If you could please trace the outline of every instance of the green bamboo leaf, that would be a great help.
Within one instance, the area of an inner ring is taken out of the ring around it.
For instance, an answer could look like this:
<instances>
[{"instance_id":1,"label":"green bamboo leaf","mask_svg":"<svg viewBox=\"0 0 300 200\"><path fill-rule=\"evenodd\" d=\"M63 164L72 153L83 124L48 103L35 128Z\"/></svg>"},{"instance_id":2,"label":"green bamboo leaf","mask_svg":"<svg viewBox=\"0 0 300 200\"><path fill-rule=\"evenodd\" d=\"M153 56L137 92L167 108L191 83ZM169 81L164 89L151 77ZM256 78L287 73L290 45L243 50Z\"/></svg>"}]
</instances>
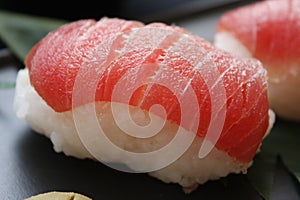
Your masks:
<instances>
[{"instance_id":1,"label":"green bamboo leaf","mask_svg":"<svg viewBox=\"0 0 300 200\"><path fill-rule=\"evenodd\" d=\"M257 191L265 200L269 200L271 197L272 187L273 189L274 178L276 166L276 156L273 155L265 152L259 154L255 157L253 165L249 168L247 175L248 180L249 180L252 185Z\"/></svg>"},{"instance_id":2,"label":"green bamboo leaf","mask_svg":"<svg viewBox=\"0 0 300 200\"><path fill-rule=\"evenodd\" d=\"M11 50L21 62L23 62L27 54L32 47L36 43L49 32L57 28L66 22L65 21L56 19L52 19L43 17L39 17L16 13L12 12L2 11L0 9L0 37L2 40Z\"/></svg>"},{"instance_id":3,"label":"green bamboo leaf","mask_svg":"<svg viewBox=\"0 0 300 200\"><path fill-rule=\"evenodd\" d=\"M15 87L15 83L13 82L0 82L0 89L10 89Z\"/></svg>"},{"instance_id":4,"label":"green bamboo leaf","mask_svg":"<svg viewBox=\"0 0 300 200\"><path fill-rule=\"evenodd\" d=\"M277 155L280 155L288 169L297 176L298 179L300 179L300 158L299 154L300 150L300 123L293 122L287 120L277 119L277 121L269 136L264 140L262 148L262 153Z\"/></svg>"},{"instance_id":5,"label":"green bamboo leaf","mask_svg":"<svg viewBox=\"0 0 300 200\"><path fill-rule=\"evenodd\" d=\"M299 199L300 191L300 184L298 180L294 175L294 174L289 171L281 157L282 156L278 156L277 159L276 175L275 178L273 188L274 188L271 195L271 199L280 199L279 196L283 197L282 194L288 194L290 200L291 199Z\"/></svg>"},{"instance_id":6,"label":"green bamboo leaf","mask_svg":"<svg viewBox=\"0 0 300 200\"><path fill-rule=\"evenodd\" d=\"M299 154L300 150L300 123L279 119L278 118L276 122L270 133L263 142L262 147L260 153L256 155L253 166L251 166L247 175L249 180L253 186L260 194L266 200L270 199L272 190L273 189L274 179L277 161L277 157L280 156L288 169L292 174L300 180L300 158Z\"/></svg>"}]
</instances>

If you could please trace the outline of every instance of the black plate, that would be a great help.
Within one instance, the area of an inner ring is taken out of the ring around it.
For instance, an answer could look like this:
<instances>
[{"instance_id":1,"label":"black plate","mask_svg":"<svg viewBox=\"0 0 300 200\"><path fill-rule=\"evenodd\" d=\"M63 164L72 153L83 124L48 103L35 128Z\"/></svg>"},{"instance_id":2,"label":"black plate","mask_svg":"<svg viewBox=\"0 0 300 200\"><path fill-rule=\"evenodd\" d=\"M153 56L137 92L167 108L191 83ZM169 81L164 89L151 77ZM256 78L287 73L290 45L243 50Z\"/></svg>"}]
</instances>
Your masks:
<instances>
[{"instance_id":1,"label":"black plate","mask_svg":"<svg viewBox=\"0 0 300 200\"><path fill-rule=\"evenodd\" d=\"M14 89L11 83L15 81L17 70L24 67L11 53L8 49L1 49L0 55L0 95L0 199L20 200L33 195L50 191L69 191L81 193L94 199L107 199L111 200L118 199L143 199L147 200L174 199L234 199L257 200L262 199L255 189L250 185L245 175L237 175L233 174L216 181L209 181L190 194L185 194L177 184L167 184L160 181L145 174L135 174L122 172L112 169L101 163L90 160L81 160L58 153L54 152L52 145L49 139L31 130L29 126L15 117L12 108L12 103L14 95ZM278 166L275 184L272 193L272 199L299 199L299 191L296 189L295 182L283 166ZM214 22L209 17L206 21L198 22L204 24L209 23L212 27ZM189 22L181 20L180 24L189 26ZM201 15L193 19L204 18Z\"/></svg>"}]
</instances>

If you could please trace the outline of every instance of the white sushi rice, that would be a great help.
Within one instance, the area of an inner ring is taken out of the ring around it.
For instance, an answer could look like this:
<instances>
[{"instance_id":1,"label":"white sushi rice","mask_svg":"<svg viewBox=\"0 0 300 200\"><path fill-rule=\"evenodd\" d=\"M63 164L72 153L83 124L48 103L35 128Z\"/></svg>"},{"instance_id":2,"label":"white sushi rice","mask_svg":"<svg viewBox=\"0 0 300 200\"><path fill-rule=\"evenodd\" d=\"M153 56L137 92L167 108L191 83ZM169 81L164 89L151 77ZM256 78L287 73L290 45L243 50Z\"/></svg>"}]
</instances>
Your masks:
<instances>
[{"instance_id":1,"label":"white sushi rice","mask_svg":"<svg viewBox=\"0 0 300 200\"><path fill-rule=\"evenodd\" d=\"M30 83L27 69L23 69L19 71L16 84L16 89L14 101L14 111L18 117L27 121L33 130L50 138L56 152L62 152L67 155L82 159L87 158L100 161L93 156L96 151L104 151L109 153L100 158L101 161L110 162L124 163L130 167L134 164L134 160L130 160L126 155L114 152L114 149L102 149L101 145L96 144L92 147L84 146L76 130L76 125L74 122L72 110L60 113L56 112L50 107L46 103L37 93ZM183 187L185 192L190 192L196 188L198 184L202 184L210 180L215 180L226 176L231 173L246 173L247 169L252 163L243 164L234 160L226 153L215 148L203 159L199 159L198 154L202 139L197 136L189 149L177 160L168 166L155 171L149 172L150 175L159 179L167 183L178 183ZM160 148L172 139L178 127L176 124L167 121L159 137L152 137L145 139L146 142L139 142L139 140L123 133L116 125L112 117L110 103L106 102L100 102L95 105L101 112L97 116L102 127L110 139L121 148L128 151L137 152L149 152ZM161 162L161 160L151 160L151 162L146 159L141 165L154 165ZM142 122L145 118L138 119L143 115L138 114L133 116L133 120ZM80 112L85 113L85 106L76 108ZM271 115L271 119L270 128L273 124L275 117ZM89 127L87 132L95 130L95 127ZM131 108L134 110L138 113L137 108ZM93 152L88 151L87 149L93 149ZM83 124L87 122L83 120Z\"/></svg>"},{"instance_id":2,"label":"white sushi rice","mask_svg":"<svg viewBox=\"0 0 300 200\"><path fill-rule=\"evenodd\" d=\"M288 68L289 70L284 69L284 66L280 67L283 70L279 72L272 71L272 67L265 66L269 75L268 80L268 95L270 106L275 112L278 116L286 119L300 121L300 108L299 104L300 100L300 91L299 93L300 80L299 75L300 77L299 61L291 64ZM226 31L221 31L215 34L214 43L215 46L232 54L232 55L244 58L253 58L253 56L249 50L232 34Z\"/></svg>"},{"instance_id":3,"label":"white sushi rice","mask_svg":"<svg viewBox=\"0 0 300 200\"><path fill-rule=\"evenodd\" d=\"M238 40L231 34L231 33L223 31L225 32L220 32L216 34L215 35L214 41L214 45L219 48L228 52L229 52L235 56L244 57L248 57L248 58L252 57L252 56L249 50Z\"/></svg>"}]
</instances>

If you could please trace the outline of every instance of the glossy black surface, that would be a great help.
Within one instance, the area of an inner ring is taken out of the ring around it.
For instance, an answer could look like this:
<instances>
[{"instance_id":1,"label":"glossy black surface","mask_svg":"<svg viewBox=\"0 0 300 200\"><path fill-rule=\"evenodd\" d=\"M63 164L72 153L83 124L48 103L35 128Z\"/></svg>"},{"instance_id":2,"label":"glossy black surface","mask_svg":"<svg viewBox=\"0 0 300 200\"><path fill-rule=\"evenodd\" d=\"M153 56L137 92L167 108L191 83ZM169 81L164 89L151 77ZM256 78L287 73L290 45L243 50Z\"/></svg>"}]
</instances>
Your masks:
<instances>
[{"instance_id":1,"label":"glossy black surface","mask_svg":"<svg viewBox=\"0 0 300 200\"><path fill-rule=\"evenodd\" d=\"M167 184L160 181L145 174L133 174L121 172L112 169L101 163L90 160L81 160L55 152L49 139L31 130L26 123L17 119L13 112L12 107L14 95L14 88L12 83L15 81L17 70L24 67L22 63L18 61L4 44L0 44L0 153L0 199L19 200L23 199L32 195L49 191L71 191L80 193L95 199L93 200L103 199L107 200L124 199L166 200L170 199L231 199L258 200L262 199L258 193L249 183L246 175L231 175L216 181L210 181L200 187L195 191L187 196L177 184ZM299 199L299 185L289 174L282 163L277 166L275 180L271 200L277 200L282 199L295 200ZM209 18L208 23L215 22Z\"/></svg>"},{"instance_id":2,"label":"glossy black surface","mask_svg":"<svg viewBox=\"0 0 300 200\"><path fill-rule=\"evenodd\" d=\"M157 20L170 21L171 19L183 17L192 14L197 13L218 7L235 3L243 4L256 1L258 0L104 0L96 1L92 0L78 1L71 1L73 2L63 4L60 0L45 1L35 0L0 0L0 9L8 10L23 13L69 20L75 20L85 18L93 18L98 19L104 16L113 17L117 17L140 20L146 22Z\"/></svg>"}]
</instances>

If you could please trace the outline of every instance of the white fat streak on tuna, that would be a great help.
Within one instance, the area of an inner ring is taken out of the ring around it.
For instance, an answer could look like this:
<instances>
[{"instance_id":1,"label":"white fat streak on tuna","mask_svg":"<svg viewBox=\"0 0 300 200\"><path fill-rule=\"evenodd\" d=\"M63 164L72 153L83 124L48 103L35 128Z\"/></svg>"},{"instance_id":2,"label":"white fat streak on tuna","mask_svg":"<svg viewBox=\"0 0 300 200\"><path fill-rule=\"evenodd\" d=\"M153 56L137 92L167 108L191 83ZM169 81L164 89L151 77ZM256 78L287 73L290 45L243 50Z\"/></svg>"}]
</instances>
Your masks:
<instances>
[{"instance_id":1,"label":"white fat streak on tuna","mask_svg":"<svg viewBox=\"0 0 300 200\"><path fill-rule=\"evenodd\" d=\"M210 78L210 74L211 74L209 65L214 62L212 58L212 56L219 53L218 51L214 50L213 50L207 54L204 60L195 67L196 70L203 70L202 68L206 69L206 71L204 71L200 74L204 74L203 79L207 80L211 79L211 81L206 83L208 87L208 91L203 98L201 104L198 106L201 108L208 97L210 97L212 105L217 105L217 108L216 106L212 106L211 116L210 124L224 124L225 120L226 116L226 101L228 98L226 94L225 86L223 82L223 79L226 72L225 71L229 70L234 66L232 65L222 73L220 73L218 67L215 65L212 66L216 69L213 73L217 73L218 77ZM217 133L221 133L223 128L222 127L224 126L216 128L210 128L214 131L211 132L215 134L211 134L207 139L213 141L211 142L216 143L220 135L215 135ZM219 119L224 120L224 121L219 121L221 120Z\"/></svg>"},{"instance_id":2,"label":"white fat streak on tuna","mask_svg":"<svg viewBox=\"0 0 300 200\"><path fill-rule=\"evenodd\" d=\"M149 49L151 50L148 54L144 59L137 63L132 63L135 65L123 76L126 78L124 83L120 86L124 89L117 93L117 98L124 97L125 93L125 100L129 100L127 95L133 93L129 89L134 89L131 84L137 81L142 81L143 85L145 77L139 77L144 74L138 74L139 71L143 72L139 68L156 49L162 48L166 48L165 45L169 45L170 41L170 37L174 39L174 37L178 39L177 32L164 29L152 28L140 28L132 31L126 39L125 44L123 48L120 52L124 52L124 54L128 51ZM162 148L158 150L153 152L149 152L145 154L137 154L133 152L128 152L112 144L105 135L101 134L102 141L102 145L108 145L121 153L125 153L130 159L134 158L141 161L147 157L147 159L156 159L160 155L164 158L159 164L158 168L164 167L178 159L187 149L191 144L196 134L187 134L180 126L178 132L171 142ZM188 120L188 116L185 116L190 113L191 109L185 109L188 105L186 102L184 108L182 111L183 118L186 122ZM94 118L88 120L89 124L92 123L97 123L97 116L92 112L90 116ZM119 80L113 91L112 98L112 103L115 99L114 93L117 87L121 80ZM195 94L190 96L191 99L196 99L196 105L197 103L197 99ZM152 167L148 169L146 165L144 170L157 170ZM89 135L84 134L85 139L89 142ZM111 108L114 115L114 109L117 107L112 104ZM75 112L74 114L75 121L77 117L81 118ZM74 123L77 125L77 130L82 125ZM116 60L117 58L123 56L123 54L122 54L115 57ZM164 80L168 82L161 82L167 85L169 80ZM190 99L184 98L185 101L190 101ZM103 133L102 129L98 126L101 133ZM95 105L94 104L91 111L95 109ZM134 122L130 118L128 122ZM196 109L196 113L199 114L199 111ZM96 85L92 84L92 87L96 87ZM121 98L121 102L125 103ZM78 77L83 79L85 77ZM166 154L169 155L165 158ZM102 43L101 46L105 46ZM195 110L193 107L192 110ZM72 94L76 94L75 92ZM94 151L90 149L92 152Z\"/></svg>"},{"instance_id":3,"label":"white fat streak on tuna","mask_svg":"<svg viewBox=\"0 0 300 200\"><path fill-rule=\"evenodd\" d=\"M268 126L266 131L263 137L264 138L268 135L272 128L274 124L275 120L275 113L270 109L269 108L268 115ZM259 122L258 125L251 130L250 130L248 135L255 134L257 134L256 129L264 123L265 118L262 117ZM256 144L254 144L246 150L243 154L243 155L247 155L248 152L252 150L254 149L252 148L257 148ZM249 138L245 137L243 139L242 137L240 141L235 144L238 145L244 140L246 140ZM259 148L258 146L257 152L261 151L260 150L260 146L262 145L260 142Z\"/></svg>"},{"instance_id":4,"label":"white fat streak on tuna","mask_svg":"<svg viewBox=\"0 0 300 200\"><path fill-rule=\"evenodd\" d=\"M241 140L236 141L235 145L231 147L233 148L237 146L242 144L241 143L245 140L248 140L248 136L253 135L257 135L257 128L259 127L265 122L266 118L262 117L261 116L259 123L258 121L257 126L253 127L248 133L246 137L238 138ZM273 111L269 110L269 125L263 137L265 137L269 132L269 127L273 126L274 120L273 122L273 117L271 113ZM249 152L253 150L253 148L257 149L257 143L253 143L251 147L250 145L243 153L243 155L247 155L248 153ZM259 148L256 150L259 151ZM260 95L261 96L257 98L259 98L262 96ZM258 144L261 145L261 144L262 143Z\"/></svg>"},{"instance_id":5,"label":"white fat streak on tuna","mask_svg":"<svg viewBox=\"0 0 300 200\"><path fill-rule=\"evenodd\" d=\"M203 49L200 44L200 41L196 41L192 36L186 35L183 37L176 43L174 47L170 52L180 52L180 57L184 60L188 61L191 65L192 69L190 73L191 75L182 92L182 97L190 86L192 81L197 75L202 76L204 81L208 88L207 92L211 95L212 109L212 114L210 122L206 136L205 136L203 144L200 149L199 154L199 158L204 158L213 148L220 136L225 121L226 113L226 109L222 106L226 100L226 92L224 86L222 82L217 83L214 88L212 87L218 79L220 75L217 67L210 57L211 55L215 53L212 49L208 50ZM197 106L201 108L199 101Z\"/></svg>"},{"instance_id":6,"label":"white fat streak on tuna","mask_svg":"<svg viewBox=\"0 0 300 200\"><path fill-rule=\"evenodd\" d=\"M72 107L76 107L85 103L94 102L97 85L100 79L102 79L107 66L120 55L114 50L120 45L118 44L122 42L122 37L119 37L121 33L114 36L114 37L99 44L93 53L92 52L90 56L94 59L90 60L88 59L83 62L81 67L76 77L73 92L73 102Z\"/></svg>"},{"instance_id":7,"label":"white fat streak on tuna","mask_svg":"<svg viewBox=\"0 0 300 200\"><path fill-rule=\"evenodd\" d=\"M119 44L122 44L124 40L123 36L129 31L135 27L142 26L142 23L137 22L133 21L127 21L119 19L110 19L104 17L95 24L88 29L77 41L77 47L79 47L83 44L90 43L90 48L94 48L94 51L89 51L84 58L81 68L86 68L86 70L80 70L81 76L79 72L76 78L86 80L85 84L87 85L84 92L91 95L82 95L85 97L80 99L82 100L75 103L79 105L83 102L94 102L95 87L94 86L103 78L104 72L107 68L120 54L117 50L123 47ZM105 32L109 25L113 25L117 27L113 36L109 34L99 34L99 32ZM90 77L94 77L93 73L97 74L98 78L93 80L87 80L82 76Z\"/></svg>"},{"instance_id":8,"label":"white fat streak on tuna","mask_svg":"<svg viewBox=\"0 0 300 200\"><path fill-rule=\"evenodd\" d=\"M139 28L134 28L129 32L121 36L123 39L124 43L122 48L121 49L117 49L114 51L118 54L118 58L116 58L115 62L121 57L125 54L131 51L137 51L148 48L152 50L146 56L142 58L139 63L133 63L134 66L139 66L134 68L138 69L147 58L149 56L153 53L155 49L157 49L161 42L163 42L167 37L169 33L166 32L162 33L157 30L157 32L156 32L151 29L145 27L141 27ZM114 66L112 65L111 65L107 67L107 71L108 73L107 78L108 78L111 71ZM105 89L108 87L105 87L104 91L104 95L110 96L110 90ZM132 80L136 80L137 79L131 78ZM115 99L115 100L119 101L123 102L120 100ZM158 34L160 37L156 38ZM121 94L125 94L127 93L123 93Z\"/></svg>"},{"instance_id":9,"label":"white fat streak on tuna","mask_svg":"<svg viewBox=\"0 0 300 200\"><path fill-rule=\"evenodd\" d=\"M138 51L145 49L149 49L149 52L138 62L133 63L132 68L128 70L126 74L119 80L114 90L112 97L112 101L122 102L129 104L130 98L133 93L139 87L143 85L148 85L142 97L139 101L137 107L141 107L144 100L147 96L150 90L153 85L158 83L156 77L160 77L164 67L162 66L152 67L148 65L152 64L145 64L145 61L157 50L164 49L171 45L175 41L179 38L180 34L172 30L172 31L162 27L158 27L154 28L148 26L133 30L130 35L126 37L126 41L124 47L121 51L122 52ZM136 137L149 137L154 135L159 132L165 122L161 123L156 123L152 120L156 118L151 117L152 113L157 115L166 121L166 116L165 109L159 105L152 105L149 111L151 121L150 125L141 127L134 124L127 124L123 126L122 124L118 124L121 129L130 135ZM157 129L155 130L148 126L156 125ZM123 120L126 119L126 116L122 116ZM131 117L129 113L127 113L127 117ZM141 136L140 132L143 132L143 135ZM153 131L150 134L149 130ZM158 63L152 63L155 65ZM129 120L132 122L134 120ZM116 90L120 89L120 91ZM135 135L138 133L139 135ZM137 130L139 131L132 131Z\"/></svg>"},{"instance_id":10,"label":"white fat streak on tuna","mask_svg":"<svg viewBox=\"0 0 300 200\"><path fill-rule=\"evenodd\" d=\"M199 154L199 158L204 158L214 147L221 135L225 121L226 117L226 113L227 111L224 105L227 99L226 96L226 92L224 84L222 80L217 82L220 78L220 73L218 68L214 61L213 61L210 56L218 52L214 50L208 53L205 60L198 64L201 68L201 74L208 88L209 93L211 101L211 117L207 132L205 136L203 144L200 149Z\"/></svg>"},{"instance_id":11,"label":"white fat streak on tuna","mask_svg":"<svg viewBox=\"0 0 300 200\"><path fill-rule=\"evenodd\" d=\"M160 29L164 31L162 32L168 32L169 34L168 36L164 38L164 39L161 43L157 48L158 49L163 49L164 51L164 55L160 55L157 60L159 67L151 77L149 77L149 83L144 93L142 98L139 103L140 107L144 102L145 98L147 98L148 95L152 88L155 83L156 85L157 80L162 78L163 79L168 76L166 74L169 68L169 66L165 65L164 66L164 62L160 62L160 60L164 60L165 55L169 48L171 47L180 39L181 35L168 27L158 26L160 24L150 24L150 26L148 26L148 28L153 30ZM178 96L177 95L178 91L172 91L176 93L174 95ZM152 27L156 27L157 28L152 28Z\"/></svg>"},{"instance_id":12,"label":"white fat streak on tuna","mask_svg":"<svg viewBox=\"0 0 300 200\"><path fill-rule=\"evenodd\" d=\"M78 45L83 44L90 43L91 47L95 48L97 49L99 45L103 42L108 41L112 44L114 39L117 39L117 36L124 33L134 27L138 27L143 25L140 23L133 21L126 21L119 19L112 19L104 17L103 17L86 31L82 36L78 38ZM116 34L117 35L112 37L110 33L104 34L105 33L107 32L107 27L110 27L108 26L112 26L119 27L115 30ZM96 59L92 56L94 56L95 52L91 52L89 51L87 52L91 55L87 56L87 60L91 61ZM118 49L116 47L115 50L117 54ZM103 34L99 34L99 32L102 32ZM89 41L84 41L84 40L88 40ZM104 54L107 55L109 54Z\"/></svg>"},{"instance_id":13,"label":"white fat streak on tuna","mask_svg":"<svg viewBox=\"0 0 300 200\"><path fill-rule=\"evenodd\" d=\"M228 75L228 73L232 74L237 75L237 80L239 84L238 86L233 89L236 91L229 91L230 87L230 85L224 85L227 90L229 94L230 95L226 95L227 99L231 98L240 90L243 85L252 80L256 78L260 78L262 77L266 77L265 70L262 70L260 65L257 61L250 59L241 59L231 58L233 59L229 67L226 68L220 75L220 76L213 85L211 89L214 89L223 79L225 75ZM210 94L208 93L204 96L203 100L205 100ZM225 107L226 106L226 102L224 102L224 103L221 108ZM266 80L265 78L264 78L263 82L267 81ZM244 77L248 77L249 78L244 78Z\"/></svg>"},{"instance_id":14,"label":"white fat streak on tuna","mask_svg":"<svg viewBox=\"0 0 300 200\"><path fill-rule=\"evenodd\" d=\"M183 34L177 42L176 42L165 51L165 59L160 63L164 65L165 65L168 60L168 57L173 56L180 56L180 57L183 61L187 61L191 66L192 70L191 69L188 78L187 76L188 81L187 82L183 82L179 81L178 83L182 85L177 88L182 88L180 96L184 96L191 84L192 81L195 77L195 73L194 69L198 61L200 62L205 56L205 52L203 48L195 44L195 42L190 35L186 34ZM173 108L169 109L169 113L172 112ZM181 74L179 75L183 76L185 75Z\"/></svg>"},{"instance_id":15,"label":"white fat streak on tuna","mask_svg":"<svg viewBox=\"0 0 300 200\"><path fill-rule=\"evenodd\" d=\"M157 26L160 24L155 24L154 32L159 27L163 28L164 31L171 31L172 34L168 37L162 43L159 48L164 49L164 56L160 58L160 62L158 63L159 67L155 74L151 78L152 81L148 84L142 99L139 104L142 105L144 100L150 92L152 86L157 83L164 81L165 77L172 77L169 80L170 87L173 93L177 98L180 103L185 102L185 100L183 100L189 96L193 96L190 93L190 84L194 76L186 77L178 71L170 73L173 69L168 65L168 57L176 54L178 56L184 61L192 62L193 59L201 57L200 53L194 54L190 52L189 45L185 46L183 45L188 43L194 43L189 35L181 33L182 34L175 34L173 28L167 27ZM185 122L181 121L181 126L188 130L196 130L195 127L198 126L198 122L199 120L197 116L200 113L192 112L189 117L190 121ZM168 110L168 114L170 114L175 106L174 103ZM198 107L198 101L192 105ZM198 46L197 50L200 51L202 48ZM204 57L204 50L202 54ZM184 94L188 92L190 94Z\"/></svg>"},{"instance_id":16,"label":"white fat streak on tuna","mask_svg":"<svg viewBox=\"0 0 300 200\"><path fill-rule=\"evenodd\" d=\"M173 87L177 87L177 92L178 102L182 101L187 98L191 95L191 91L193 91L191 84L196 75L195 69L198 63L206 57L206 53L204 49L193 40L193 36L186 34L182 34L179 40L176 42L165 51L165 59L160 63L163 65L167 65L168 57L177 56L181 57L179 59L183 61L187 61L190 65L189 67L192 69L183 69L180 75L178 71L178 77L175 78L175 80L178 79ZM195 110L189 114L189 122L183 126L188 130L195 130L193 134L197 134L197 128L199 125L199 117L202 117L195 111L200 109L199 102L197 98L197 103L191 103L190 106L193 106ZM174 104L173 106L169 108L169 114L174 110L175 106ZM183 71L190 71L188 75L182 73L186 73Z\"/></svg>"},{"instance_id":17,"label":"white fat streak on tuna","mask_svg":"<svg viewBox=\"0 0 300 200\"><path fill-rule=\"evenodd\" d=\"M239 86L237 88L236 92L245 84L247 84L254 80L258 80L263 86L263 88L261 94L263 94L265 89L267 89L267 76L266 71L263 67L259 61L250 59L245 59L241 60L239 61L241 62L235 63L238 67L238 68L242 70L241 73L241 78L244 76L248 76L249 74L249 78L243 80L243 82L240 82ZM233 93L227 98L231 98L235 93Z\"/></svg>"},{"instance_id":18,"label":"white fat streak on tuna","mask_svg":"<svg viewBox=\"0 0 300 200\"><path fill-rule=\"evenodd\" d=\"M164 28L153 28L145 26L141 28L133 29L129 35L124 35L126 40L124 41L125 45L118 53L120 53L120 57L126 53L132 51L137 51L145 49L151 49L138 63L134 63L132 69L130 69L131 73L125 73L135 77L130 77L134 80L138 79L140 75L139 71L142 70L141 68L145 61L153 54L155 50L160 49L164 49L171 45L175 41L179 38L179 34L174 31L168 30ZM153 71L154 76L143 77L146 78L145 83L147 86L146 92L144 93L143 98L147 96L148 92L151 87L152 81L156 75L160 73L161 68L158 68L158 71ZM139 105L141 105L143 101L141 98ZM111 71L109 67L108 71ZM122 93L125 94L127 93Z\"/></svg>"},{"instance_id":19,"label":"white fat streak on tuna","mask_svg":"<svg viewBox=\"0 0 300 200\"><path fill-rule=\"evenodd\" d=\"M88 31L91 33L88 33L89 37L90 40L92 35L92 37L96 37L98 36L98 32L97 29L101 29L105 34L101 37L105 37L102 39L107 40L111 38L107 38L104 36L109 36L107 30L110 30L106 28L108 27L116 27L116 30L114 28L113 31L116 31L119 33L124 33L124 34L128 31L135 28L135 27L139 27L143 26L143 24L139 22L133 21L128 21L116 18L107 18L105 17L100 19L93 28Z\"/></svg>"},{"instance_id":20,"label":"white fat streak on tuna","mask_svg":"<svg viewBox=\"0 0 300 200\"><path fill-rule=\"evenodd\" d=\"M266 6L262 7L261 8L259 4L255 4L252 8L246 11L249 12L251 17L252 15L255 20L248 19L251 20L252 25L251 28L252 31L251 44L253 46L247 47L251 52L255 52L256 50L257 29L260 24L262 23L266 23L267 18L268 16L263 14L263 13L268 12L275 12L271 10L274 8L271 4L273 2L266 2ZM255 69L252 70L257 72L251 77L243 83L241 85L247 84L248 83L252 80L256 79L261 81L261 84L263 88L261 88L260 95L256 100L257 100L252 106L250 110L257 106L257 102L259 98L263 95L267 88L266 83L266 71L259 67ZM223 32L221 32L218 39L216 41L216 45L221 47L225 49L225 50L229 48L235 54L239 54L239 52L235 52L238 50L232 48L232 47L223 46L224 44L223 40L229 39L226 37L232 38L231 41L235 41L238 45L236 46L243 46L242 44L238 44L238 41L235 40L233 36L232 37L229 33ZM248 113L245 111L243 116L237 121L233 124L230 127L224 135L226 135L232 126L233 126L239 123L241 119L242 119L247 116L244 116ZM242 55L238 55L241 56L251 57L250 53L248 54L247 52ZM253 127L253 129L256 129L259 125L257 127ZM250 27L244 27L247 29ZM274 37L276 33L273 33ZM221 36L222 34L222 38L221 40Z\"/></svg>"},{"instance_id":21,"label":"white fat streak on tuna","mask_svg":"<svg viewBox=\"0 0 300 200\"><path fill-rule=\"evenodd\" d=\"M232 124L231 125L227 130L228 131L224 132L224 136L226 136L228 132L229 132L232 127L239 124L241 120L248 116L249 112L250 111L256 107L257 107L258 103L260 99L264 94L265 92L266 94L266 87L262 88L264 89L259 88L259 90L262 92L256 91L260 93L259 94L256 98L255 103L254 101L252 105L251 103L251 107L247 110L244 110L243 115L239 118L241 119L237 120ZM252 128L252 130L254 130L261 124L257 124L257 126ZM251 82L248 82L247 85L250 85L247 87L250 87ZM265 118L263 117L259 120L264 120ZM239 141L236 141L237 144L239 144ZM249 134L251 132L250 130ZM248 95L250 94L245 94ZM263 114L262 112L261 114Z\"/></svg>"},{"instance_id":22,"label":"white fat streak on tuna","mask_svg":"<svg viewBox=\"0 0 300 200\"><path fill-rule=\"evenodd\" d=\"M236 62L232 63L230 67L225 70L218 78L212 85L210 89L208 90L212 91L217 87L219 87L220 82L221 82L225 75L227 73L233 68L240 72L234 73L239 75L240 82L239 86L232 92L229 94L231 95L226 98L228 99L233 96L236 92L238 92L243 85L246 84L252 80L260 79L261 81L261 78L264 85L266 81L265 78L266 76L265 71L260 68L261 67L258 62L248 60L248 64L244 59L244 62L238 61L236 58ZM211 60L210 56L218 53L218 51L211 51L203 58L200 57L201 61L197 65L196 64L194 69L197 70L204 70L201 68L204 62ZM213 116L212 117L212 121L218 120L220 116L220 112L225 114L224 111L222 112L222 109L226 109L226 101L221 102L221 101L216 104L220 105L217 110L214 111L215 115ZM208 95L212 95L210 91L209 93L205 94L207 95L203 98L203 100L207 98ZM242 77L247 75L248 73L249 78L245 79ZM261 91L261 94L263 94L266 87ZM220 89L216 89L216 93L218 93ZM241 116L239 121L243 118L246 116ZM200 106L201 107L202 107L203 101L202 102ZM252 107L256 106L256 102ZM194 79L192 77L190 80ZM208 73L203 73L206 74L210 74ZM224 96L226 95L223 92ZM186 41L185 44L187 44ZM181 48L184 49L186 48ZM238 66L241 65L243 66Z\"/></svg>"},{"instance_id":23,"label":"white fat streak on tuna","mask_svg":"<svg viewBox=\"0 0 300 200\"><path fill-rule=\"evenodd\" d=\"M258 102L263 95L265 95L267 88L267 84L265 83L260 83L262 84L258 84L262 86L262 88L257 88L256 92L260 94L254 99L256 99L254 103L252 104L251 105L251 106L248 111L250 111L256 107L257 107L258 103ZM255 78L248 80L250 81L245 82L246 86L248 87L246 88L251 88L253 83L250 82L260 82L261 77L257 78ZM243 114L245 115L241 116L240 120L235 121L235 122L231 127L234 125L238 124L238 123L250 113L245 110L244 110ZM246 95L245 93L245 98L249 97L249 93L248 95L245 91ZM226 135L226 134L227 133L223 134Z\"/></svg>"},{"instance_id":24,"label":"white fat streak on tuna","mask_svg":"<svg viewBox=\"0 0 300 200\"><path fill-rule=\"evenodd\" d=\"M242 110L244 111L242 116L241 116L239 120L237 120L232 124L231 125L223 135L225 136L230 130L232 127L240 123L240 121L246 117L249 113L249 111L250 111L256 107L257 107L258 103L258 102L262 96L266 93L267 87L266 71L261 67L258 65L260 64L254 65L254 62L252 66L257 66L252 70L256 72L251 77L240 84L241 87L246 84L247 84L247 88L251 88L251 83L252 81L256 82L260 82L257 84L259 85L263 88L257 88L257 93L259 93L259 94L256 98L255 102L252 104L248 110ZM262 117L256 127L253 127L252 130L258 129L256 128L259 127L261 122L266 118ZM245 98L249 97L249 93L246 92L248 91L241 91L245 93ZM237 141L237 144L239 144L239 141ZM248 134L249 134L252 132L250 131Z\"/></svg>"}]
</instances>

